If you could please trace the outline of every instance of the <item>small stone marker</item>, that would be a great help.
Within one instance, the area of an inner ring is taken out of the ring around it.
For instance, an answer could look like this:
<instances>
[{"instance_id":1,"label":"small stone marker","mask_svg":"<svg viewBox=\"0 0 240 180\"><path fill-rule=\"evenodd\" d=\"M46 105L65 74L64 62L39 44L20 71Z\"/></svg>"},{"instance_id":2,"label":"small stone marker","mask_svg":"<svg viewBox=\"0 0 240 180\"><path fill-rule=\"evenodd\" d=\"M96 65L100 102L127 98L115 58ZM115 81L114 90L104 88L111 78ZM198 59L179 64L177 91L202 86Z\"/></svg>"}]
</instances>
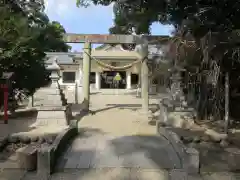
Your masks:
<instances>
[{"instance_id":1,"label":"small stone marker","mask_svg":"<svg viewBox=\"0 0 240 180\"><path fill-rule=\"evenodd\" d=\"M32 145L28 145L28 146L21 148L17 150L17 155L19 166L19 167L24 169L28 171L31 171L36 170L37 164L37 151L36 147L35 147Z\"/></svg>"}]
</instances>

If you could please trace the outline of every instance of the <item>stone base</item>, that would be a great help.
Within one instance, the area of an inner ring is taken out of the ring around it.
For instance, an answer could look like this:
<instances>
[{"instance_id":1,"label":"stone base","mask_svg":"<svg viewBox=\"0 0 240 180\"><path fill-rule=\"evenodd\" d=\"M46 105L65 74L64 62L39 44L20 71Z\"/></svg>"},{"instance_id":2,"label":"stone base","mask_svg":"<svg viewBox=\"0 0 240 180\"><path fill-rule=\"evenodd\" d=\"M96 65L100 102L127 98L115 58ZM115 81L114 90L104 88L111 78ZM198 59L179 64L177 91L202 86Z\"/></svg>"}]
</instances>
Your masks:
<instances>
[{"instance_id":1,"label":"stone base","mask_svg":"<svg viewBox=\"0 0 240 180\"><path fill-rule=\"evenodd\" d=\"M153 115L151 111L149 110L147 113L146 111L141 109L141 110L138 111L139 115L140 113L142 117L146 119L146 121L152 120Z\"/></svg>"},{"instance_id":2,"label":"stone base","mask_svg":"<svg viewBox=\"0 0 240 180\"><path fill-rule=\"evenodd\" d=\"M42 94L46 95L44 94L55 95L59 95L60 94L60 90L56 88L52 88L46 87L48 88L42 88L37 91L36 94L42 95Z\"/></svg>"},{"instance_id":3,"label":"stone base","mask_svg":"<svg viewBox=\"0 0 240 180\"><path fill-rule=\"evenodd\" d=\"M46 111L48 110L41 111L41 109L38 113L36 121L31 127L46 126L51 126L49 125L58 126L68 126L68 121L66 117L66 114L64 110L56 111L52 110Z\"/></svg>"},{"instance_id":4,"label":"stone base","mask_svg":"<svg viewBox=\"0 0 240 180\"><path fill-rule=\"evenodd\" d=\"M31 171L36 170L37 166L37 151L36 147L32 146L33 145L28 145L28 146L18 149L16 153L17 153L18 162L19 164L19 168L24 169L28 171Z\"/></svg>"},{"instance_id":5,"label":"stone base","mask_svg":"<svg viewBox=\"0 0 240 180\"><path fill-rule=\"evenodd\" d=\"M39 179L44 180L49 180L50 178L50 174L52 173L53 167L52 169L53 163L53 156L54 152L53 148L50 147L52 146L42 145L38 152L37 157L38 158L37 165L37 175Z\"/></svg>"},{"instance_id":6,"label":"stone base","mask_svg":"<svg viewBox=\"0 0 240 180\"><path fill-rule=\"evenodd\" d=\"M39 98L40 99L39 101L37 97L35 102L34 100L35 107L36 106L42 106L40 105L44 106L42 105L51 106L49 105L54 106L54 105L57 106L62 105L62 99L60 95L45 95L47 96L43 96L45 97L41 99Z\"/></svg>"}]
</instances>

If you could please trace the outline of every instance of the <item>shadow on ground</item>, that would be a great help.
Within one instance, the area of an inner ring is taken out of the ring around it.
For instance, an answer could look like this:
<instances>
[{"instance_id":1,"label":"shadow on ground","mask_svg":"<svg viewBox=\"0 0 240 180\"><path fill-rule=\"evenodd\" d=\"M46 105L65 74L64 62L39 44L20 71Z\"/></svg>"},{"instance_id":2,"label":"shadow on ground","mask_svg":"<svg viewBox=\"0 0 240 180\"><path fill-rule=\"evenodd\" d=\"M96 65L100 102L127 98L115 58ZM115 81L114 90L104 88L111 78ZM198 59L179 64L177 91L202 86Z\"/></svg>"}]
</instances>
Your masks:
<instances>
[{"instance_id":1,"label":"shadow on ground","mask_svg":"<svg viewBox=\"0 0 240 180\"><path fill-rule=\"evenodd\" d=\"M129 109L135 111L139 110L143 107L142 106L141 104L107 104L107 106L111 106L111 108L127 109ZM150 104L149 106L149 110L153 111L157 111L155 110L158 109L158 104Z\"/></svg>"},{"instance_id":2,"label":"shadow on ground","mask_svg":"<svg viewBox=\"0 0 240 180\"><path fill-rule=\"evenodd\" d=\"M73 180L78 180L87 178L94 178L103 177L111 179L129 179L130 175L133 179L144 180L147 178L155 179L150 177L146 177L146 174L155 172L155 176L162 176L156 179L163 179L163 173L170 169L181 168L182 166L178 156L176 154L172 147L166 139L160 136L135 135L129 136L115 137L105 133L99 129L85 128L79 128L80 135L73 141L83 142L81 144L73 143L72 147L69 147L64 156L61 157L57 169L56 173L53 174L52 179L56 179L65 175ZM72 160L71 165L68 164Z\"/></svg>"},{"instance_id":3,"label":"shadow on ground","mask_svg":"<svg viewBox=\"0 0 240 180\"><path fill-rule=\"evenodd\" d=\"M30 125L34 123L36 121L37 115L37 111L35 110L26 110L28 111L15 112L14 114L10 115L9 114L8 124L4 124L3 118L2 120L1 118L0 125L0 129L1 129L0 133L0 137L3 137L13 133L21 132L25 132L30 130L34 128L30 128Z\"/></svg>"},{"instance_id":4,"label":"shadow on ground","mask_svg":"<svg viewBox=\"0 0 240 180\"><path fill-rule=\"evenodd\" d=\"M76 120L78 124L84 116L90 115L94 115L98 113L113 109L120 109L118 110L128 109L133 111L137 111L141 109L142 107L142 105L140 104L107 104L106 107L100 109L94 110L88 110L90 111L84 110L84 106L83 103L79 104L74 104L72 103L71 105L72 109L74 116L73 114L72 120ZM149 109L153 112L157 111L158 107L159 108L157 104L150 104L149 107L150 105ZM154 121L151 123L155 123L155 121ZM155 125L153 124L152 124L150 125Z\"/></svg>"},{"instance_id":5,"label":"shadow on ground","mask_svg":"<svg viewBox=\"0 0 240 180\"><path fill-rule=\"evenodd\" d=\"M33 109L29 109L29 110L16 111L16 112L8 114L9 119L13 119L28 118L35 117L36 119L37 114L37 110ZM4 114L1 114L0 117L0 121L1 123L4 119Z\"/></svg>"}]
</instances>

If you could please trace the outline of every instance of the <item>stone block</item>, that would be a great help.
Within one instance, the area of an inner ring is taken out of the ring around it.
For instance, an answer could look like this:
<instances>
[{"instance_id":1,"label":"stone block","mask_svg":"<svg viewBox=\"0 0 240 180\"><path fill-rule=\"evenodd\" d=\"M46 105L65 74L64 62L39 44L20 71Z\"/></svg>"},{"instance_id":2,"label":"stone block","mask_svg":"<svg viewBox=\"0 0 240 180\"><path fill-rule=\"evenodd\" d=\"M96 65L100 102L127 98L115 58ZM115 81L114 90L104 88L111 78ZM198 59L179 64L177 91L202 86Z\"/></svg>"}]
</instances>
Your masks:
<instances>
[{"instance_id":1,"label":"stone block","mask_svg":"<svg viewBox=\"0 0 240 180\"><path fill-rule=\"evenodd\" d=\"M78 134L78 132L77 128L68 128L59 133L51 145L51 146L46 145L48 144L43 144L39 150L38 153L38 173L39 177L44 177L43 180L47 179L54 170L55 166L62 154L66 149L69 144L69 142L72 138Z\"/></svg>"},{"instance_id":2,"label":"stone block","mask_svg":"<svg viewBox=\"0 0 240 180\"><path fill-rule=\"evenodd\" d=\"M66 109L66 107L64 106L57 106L47 105L49 106L46 105L44 106L40 106L36 108L38 111L65 111Z\"/></svg>"},{"instance_id":3,"label":"stone block","mask_svg":"<svg viewBox=\"0 0 240 180\"><path fill-rule=\"evenodd\" d=\"M65 112L63 111L52 111L50 108L49 111L39 111L37 117L37 119L52 119L57 118L55 119L60 118L66 117L65 116Z\"/></svg>"},{"instance_id":4,"label":"stone block","mask_svg":"<svg viewBox=\"0 0 240 180\"><path fill-rule=\"evenodd\" d=\"M210 129L207 129L205 132L205 134L209 136L211 139L212 140L215 142L221 142L219 141L223 140L227 139L227 134L223 133L219 133L214 130Z\"/></svg>"},{"instance_id":5,"label":"stone block","mask_svg":"<svg viewBox=\"0 0 240 180\"><path fill-rule=\"evenodd\" d=\"M171 170L169 173L169 180L188 180L188 176L186 172L184 170L178 169L174 169L176 170Z\"/></svg>"},{"instance_id":6,"label":"stone block","mask_svg":"<svg viewBox=\"0 0 240 180\"><path fill-rule=\"evenodd\" d=\"M240 169L240 150L238 148L228 147L230 148L225 148L225 150L227 153L227 155L228 165L231 170L236 171Z\"/></svg>"},{"instance_id":7,"label":"stone block","mask_svg":"<svg viewBox=\"0 0 240 180\"><path fill-rule=\"evenodd\" d=\"M53 94L53 95L61 93L60 92L60 90L56 88L51 88L47 87L49 88L42 88L40 89L35 93L36 95L41 94Z\"/></svg>"},{"instance_id":8,"label":"stone block","mask_svg":"<svg viewBox=\"0 0 240 180\"><path fill-rule=\"evenodd\" d=\"M48 180L50 176L53 171L54 156L54 152L52 146L46 145L48 144L43 144L39 150L38 151L37 156L38 160L37 167L37 176L42 180Z\"/></svg>"},{"instance_id":9,"label":"stone block","mask_svg":"<svg viewBox=\"0 0 240 180\"><path fill-rule=\"evenodd\" d=\"M68 125L68 122L66 118L65 110L66 108L64 110L54 111L53 112L50 108L47 112L47 110L43 111L39 111L37 117L36 124L35 122L36 126L46 126L51 125L64 126Z\"/></svg>"},{"instance_id":10,"label":"stone block","mask_svg":"<svg viewBox=\"0 0 240 180\"><path fill-rule=\"evenodd\" d=\"M35 127L44 126L65 126L69 125L67 123L67 121L65 117L61 118L56 119L58 118L46 119L37 119L36 123L34 123L35 125Z\"/></svg>"},{"instance_id":11,"label":"stone block","mask_svg":"<svg viewBox=\"0 0 240 180\"><path fill-rule=\"evenodd\" d=\"M73 117L72 113L72 109L71 105L67 105L69 106L66 106L65 114L66 116L67 124L71 123L70 122L70 119L71 121Z\"/></svg>"},{"instance_id":12,"label":"stone block","mask_svg":"<svg viewBox=\"0 0 240 180\"><path fill-rule=\"evenodd\" d=\"M62 131L62 132L58 134L58 135L54 141L52 145L55 153L56 158L57 157L61 156L62 152L64 152L64 151L67 146L69 141L78 134L78 132L77 128L69 128Z\"/></svg>"},{"instance_id":13,"label":"stone block","mask_svg":"<svg viewBox=\"0 0 240 180\"><path fill-rule=\"evenodd\" d=\"M28 171L31 171L36 170L37 164L37 151L36 147L32 146L33 145L28 145L28 146L21 148L17 150L17 158L19 166L19 167Z\"/></svg>"},{"instance_id":14,"label":"stone block","mask_svg":"<svg viewBox=\"0 0 240 180\"><path fill-rule=\"evenodd\" d=\"M186 163L186 167L185 167L187 172L190 174L198 174L200 169L200 167L199 152L194 148L186 148L186 150L188 161Z\"/></svg>"}]
</instances>

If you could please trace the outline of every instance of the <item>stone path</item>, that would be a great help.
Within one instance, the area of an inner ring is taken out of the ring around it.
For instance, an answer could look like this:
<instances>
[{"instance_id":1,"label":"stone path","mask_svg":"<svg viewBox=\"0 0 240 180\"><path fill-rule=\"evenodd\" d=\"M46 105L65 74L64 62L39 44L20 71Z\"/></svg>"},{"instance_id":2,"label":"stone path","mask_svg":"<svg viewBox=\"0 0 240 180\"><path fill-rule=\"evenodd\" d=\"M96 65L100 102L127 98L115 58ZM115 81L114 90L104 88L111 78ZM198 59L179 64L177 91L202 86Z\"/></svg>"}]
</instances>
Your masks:
<instances>
[{"instance_id":1,"label":"stone path","mask_svg":"<svg viewBox=\"0 0 240 180\"><path fill-rule=\"evenodd\" d=\"M172 171L173 168L178 168L180 165L179 159L171 145L167 140L160 136L156 136L155 127L148 124L145 118L139 111L141 100L136 98L131 95L119 95L93 94L91 97L91 110L95 111L96 115L88 115L83 117L78 111L78 106L74 106L76 118L79 122L78 123L80 134L73 142L60 160L58 167L57 172L52 175L51 180L90 180L94 179L113 180L178 180L186 179L186 175L180 171ZM1 172L0 180L13 180L18 179L25 180L40 179L36 177L36 173L26 173L17 169L11 169ZM235 174L227 172L217 172L219 173L205 174L201 177L188 177L189 180L239 180L240 178ZM70 102L74 100L69 98Z\"/></svg>"},{"instance_id":2,"label":"stone path","mask_svg":"<svg viewBox=\"0 0 240 180\"><path fill-rule=\"evenodd\" d=\"M168 170L181 167L180 161L172 146L164 137L156 136L156 131L154 126L148 125L146 118L140 113L141 105L141 100L131 95L117 95L95 94L91 96L91 110L95 112L95 114L82 117L79 114L79 121L78 125L80 134L73 142L65 154L60 161L58 168L58 173L53 174L52 179L58 179L65 176L74 180L97 179L103 179L107 180L114 179L149 179L153 180L158 179L164 179L168 178Z\"/></svg>"},{"instance_id":3,"label":"stone path","mask_svg":"<svg viewBox=\"0 0 240 180\"><path fill-rule=\"evenodd\" d=\"M141 99L137 99L131 95L110 95L111 93L100 94L94 93L91 97L91 110L95 111L96 115L89 115L82 117L78 110L78 106L74 106L80 134L73 142L61 159L57 168L57 172L52 175L51 180L90 180L94 179L113 180L176 180L186 179L186 175L180 171L172 171L172 169L180 167L180 163L179 159L171 145L164 137L156 136L155 127L148 125L145 117L140 114ZM18 169L7 169L0 173L0 180L13 180L18 179L25 180L40 179L36 177L36 173L27 173ZM219 172L210 174L203 174L201 178L189 176L188 180L240 180L239 175L227 172ZM68 93L72 96L67 99L73 102L73 97L71 93Z\"/></svg>"}]
</instances>

